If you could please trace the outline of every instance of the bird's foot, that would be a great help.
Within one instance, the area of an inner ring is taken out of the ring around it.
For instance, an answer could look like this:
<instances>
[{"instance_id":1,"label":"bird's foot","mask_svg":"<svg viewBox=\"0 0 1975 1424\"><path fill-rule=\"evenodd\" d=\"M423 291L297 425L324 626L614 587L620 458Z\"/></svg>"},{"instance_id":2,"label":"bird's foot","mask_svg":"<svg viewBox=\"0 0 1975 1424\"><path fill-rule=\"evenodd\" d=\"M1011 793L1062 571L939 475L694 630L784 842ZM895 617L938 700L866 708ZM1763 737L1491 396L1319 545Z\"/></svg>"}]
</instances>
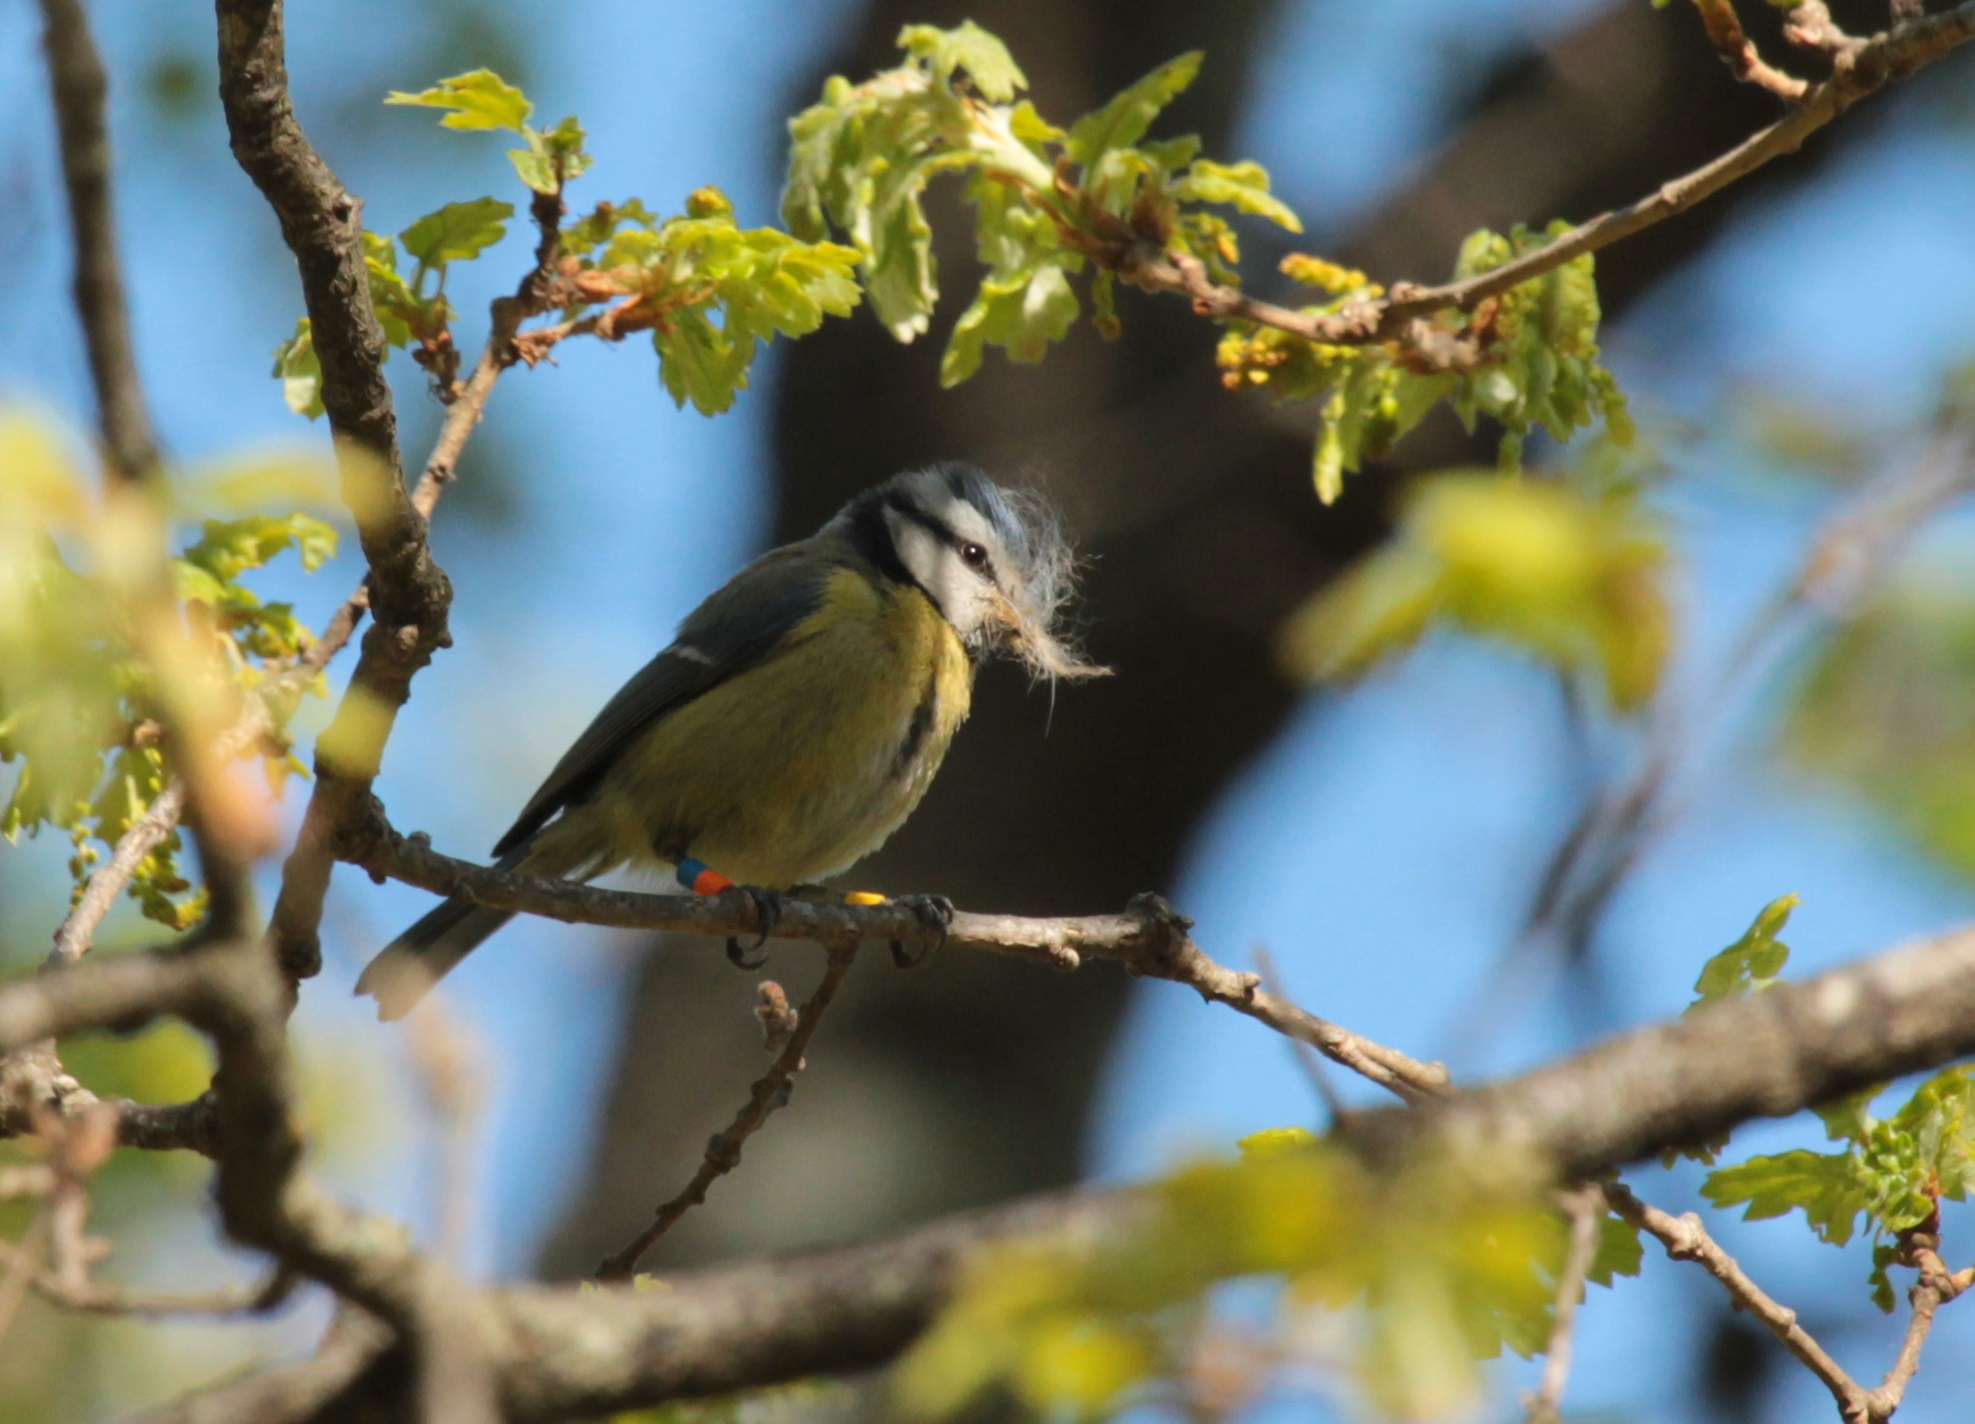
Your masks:
<instances>
[{"instance_id":1,"label":"bird's foot","mask_svg":"<svg viewBox=\"0 0 1975 1424\"><path fill-rule=\"evenodd\" d=\"M931 941L910 952L903 941L895 940L888 942L893 963L900 969L916 968L945 945L956 912L951 900L943 895L921 895L895 897L891 902L911 909L931 935Z\"/></svg>"},{"instance_id":2,"label":"bird's foot","mask_svg":"<svg viewBox=\"0 0 1975 1424\"><path fill-rule=\"evenodd\" d=\"M757 926L757 939L751 944L743 947L738 936L729 937L726 943L726 953L729 961L737 967L747 970L757 969L766 963L768 958L764 948L774 928L782 917L781 899L775 892L753 885L737 885L729 887L750 899L755 911Z\"/></svg>"},{"instance_id":3,"label":"bird's foot","mask_svg":"<svg viewBox=\"0 0 1975 1424\"><path fill-rule=\"evenodd\" d=\"M726 957L737 967L749 970L761 967L767 960L766 953L760 953L782 915L780 899L774 892L757 886L736 884L695 858L687 857L677 862L676 877L680 884L697 896L712 897L735 891L747 897L754 907L758 937L753 944L743 947L737 935L726 940Z\"/></svg>"}]
</instances>

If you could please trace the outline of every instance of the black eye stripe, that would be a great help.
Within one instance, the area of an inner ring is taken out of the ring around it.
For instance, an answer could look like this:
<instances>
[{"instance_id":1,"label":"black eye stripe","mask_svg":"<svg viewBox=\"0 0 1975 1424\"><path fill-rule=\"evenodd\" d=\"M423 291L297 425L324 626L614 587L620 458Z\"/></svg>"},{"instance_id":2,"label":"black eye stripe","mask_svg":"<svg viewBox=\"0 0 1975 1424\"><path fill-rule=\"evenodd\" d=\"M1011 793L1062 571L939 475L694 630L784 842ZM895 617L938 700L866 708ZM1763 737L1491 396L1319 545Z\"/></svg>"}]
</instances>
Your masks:
<instances>
[{"instance_id":1,"label":"black eye stripe","mask_svg":"<svg viewBox=\"0 0 1975 1424\"><path fill-rule=\"evenodd\" d=\"M956 537L951 528L942 521L913 505L897 501L890 501L886 507L924 529L950 548L956 544Z\"/></svg>"},{"instance_id":2,"label":"black eye stripe","mask_svg":"<svg viewBox=\"0 0 1975 1424\"><path fill-rule=\"evenodd\" d=\"M906 519L918 525L961 556L972 567L991 576L994 571L993 561L984 545L972 540L963 540L943 521L916 506L904 502L890 501L886 506ZM980 563L974 564L968 557L966 551L971 548L980 550Z\"/></svg>"}]
</instances>

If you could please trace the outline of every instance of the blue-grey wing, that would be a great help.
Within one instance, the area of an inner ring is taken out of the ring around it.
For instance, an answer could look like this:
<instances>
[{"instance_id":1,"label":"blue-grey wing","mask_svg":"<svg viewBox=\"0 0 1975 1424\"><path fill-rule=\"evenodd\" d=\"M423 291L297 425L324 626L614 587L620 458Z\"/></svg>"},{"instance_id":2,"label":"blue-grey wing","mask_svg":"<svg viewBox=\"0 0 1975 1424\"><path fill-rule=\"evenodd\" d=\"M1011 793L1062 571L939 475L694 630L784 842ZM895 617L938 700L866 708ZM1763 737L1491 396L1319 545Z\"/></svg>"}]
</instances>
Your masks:
<instances>
[{"instance_id":1,"label":"blue-grey wing","mask_svg":"<svg viewBox=\"0 0 1975 1424\"><path fill-rule=\"evenodd\" d=\"M799 544L771 551L741 570L682 623L674 642L637 673L616 693L566 752L494 848L501 855L518 846L566 806L587 800L611 765L647 728L673 711L761 661L784 637L821 607L827 581L838 566Z\"/></svg>"}]
</instances>

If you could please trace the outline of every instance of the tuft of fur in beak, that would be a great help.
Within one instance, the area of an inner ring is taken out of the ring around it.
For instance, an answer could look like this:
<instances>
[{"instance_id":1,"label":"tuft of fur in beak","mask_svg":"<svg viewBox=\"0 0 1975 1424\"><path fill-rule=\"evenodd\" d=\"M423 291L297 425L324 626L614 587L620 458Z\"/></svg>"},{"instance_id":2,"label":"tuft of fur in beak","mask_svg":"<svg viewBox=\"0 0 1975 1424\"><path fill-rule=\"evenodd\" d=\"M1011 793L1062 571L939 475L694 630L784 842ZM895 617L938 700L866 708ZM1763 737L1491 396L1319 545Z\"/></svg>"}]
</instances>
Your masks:
<instances>
[{"instance_id":1,"label":"tuft of fur in beak","mask_svg":"<svg viewBox=\"0 0 1975 1424\"><path fill-rule=\"evenodd\" d=\"M1074 591L1078 563L1052 510L1041 498L1021 490L1008 495L1026 536L1022 577L1014 594L996 598L992 613L1005 630L1005 645L1028 669L1035 680L1082 680L1110 675L1112 669L1092 662L1057 628L1062 611Z\"/></svg>"}]
</instances>

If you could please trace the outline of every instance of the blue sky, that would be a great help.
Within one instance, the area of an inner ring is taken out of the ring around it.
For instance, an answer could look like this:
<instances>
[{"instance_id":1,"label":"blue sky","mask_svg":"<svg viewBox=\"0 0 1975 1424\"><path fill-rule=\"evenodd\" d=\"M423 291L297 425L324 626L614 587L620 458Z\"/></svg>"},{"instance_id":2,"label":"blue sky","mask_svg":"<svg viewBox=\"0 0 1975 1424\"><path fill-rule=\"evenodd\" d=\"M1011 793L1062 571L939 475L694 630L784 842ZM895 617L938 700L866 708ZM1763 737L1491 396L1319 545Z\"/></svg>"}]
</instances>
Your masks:
<instances>
[{"instance_id":1,"label":"blue sky","mask_svg":"<svg viewBox=\"0 0 1975 1424\"><path fill-rule=\"evenodd\" d=\"M1437 640L1355 692L1305 707L1203 825L1178 893L1210 951L1235 961L1266 943L1296 995L1320 1013L1421 1054L1451 1053L1574 794L1555 751L1561 716L1548 680L1509 655ZM379 787L396 820L462 852L480 849L587 716L763 536L767 403L759 390L719 421L672 409L644 348L570 344L552 367L504 379L487 425L514 471L528 566L483 525L439 515L439 553L457 583L456 646L421 677ZM1975 300L1975 139L1895 114L1886 138L1806 190L1737 220L1713 261L1652 298L1610 342L1613 364L1647 418L1710 417L1753 382L1885 427L1922 411L1943 368L1967 354ZM272 222L227 156L214 105L167 123L134 99L138 66L159 48L208 53L205 6L122 2L97 7L118 90L119 195L142 363L166 440L185 459L321 438L283 408L267 357L300 309ZM1975 900L1859 814L1782 777L1760 746L1761 705L1743 710L1688 785L1681 818L1618 897L1603 961L1611 1027L1677 1011L1701 962L1778 893L1804 894L1789 940L1806 971L1969 916ZM773 216L780 108L851 6L654 6L617 1L579 6L582 23L553 32L532 7L513 7L533 97L549 119L577 108L599 157L583 191L675 207L702 182L722 185L749 221ZM1442 121L1431 95L1451 56L1499 47L1587 9L1581 1L1305 3L1286 6L1239 147L1267 163L1298 206L1344 221L1429 151ZM565 1112L607 1065L630 941L609 934L519 923L452 988L493 1076L474 1258L480 1269L521 1270L560 1206L563 1167L585 1129ZM1252 1129L1310 1118L1309 1091L1279 1041L1171 986L1144 987L1105 1089L1090 1160L1101 1177L1137 1176ZM290 46L299 105L378 228L400 228L432 201L512 187L498 141L429 132L431 116L400 109L318 123L323 96L428 82L420 61L449 12L365 3L295 9ZM31 276L0 291L0 392L62 409L87 410L81 351L70 333L62 237L33 32L25 6L0 11L0 177L29 198L0 220ZM1665 514L1682 536L1692 640L1679 676L1702 688L1727 639L1784 572L1828 492L1766 484L1730 443L1682 444ZM1659 1263L1616 1295L1592 1297L1571 1402L1657 1422L1687 1419L1686 1334L1712 1285ZM329 964L300 1021L305 1043L358 1084L402 1075L402 1040L378 1032L345 996L359 962L426 898L342 876L325 926ZM1723 1236L1781 1296L1826 1314L1863 1303L1860 1253L1809 1247L1800 1228L1723 1226ZM1584 1030L1540 982L1521 991L1492 1045L1455 1069L1499 1072L1570 1048ZM332 1164L352 1189L391 1209L424 1212L428 1183L400 1170L413 1120ZM1949 1311L1902 1419L1954 1419L1975 1320ZM526 259L519 231L457 287L467 325ZM393 361L412 452L432 426L414 367ZM279 590L321 609L355 578L349 560ZM1845 1336L1840 1349L1866 1373L1891 1350L1884 1328ZM414 180L392 167L392 147L409 133L429 142ZM1694 1182L1643 1172L1642 1187L1684 1210ZM1806 1375L1776 1417L1829 1408ZM1750 1132L1755 1147L1804 1136L1783 1125Z\"/></svg>"}]
</instances>

